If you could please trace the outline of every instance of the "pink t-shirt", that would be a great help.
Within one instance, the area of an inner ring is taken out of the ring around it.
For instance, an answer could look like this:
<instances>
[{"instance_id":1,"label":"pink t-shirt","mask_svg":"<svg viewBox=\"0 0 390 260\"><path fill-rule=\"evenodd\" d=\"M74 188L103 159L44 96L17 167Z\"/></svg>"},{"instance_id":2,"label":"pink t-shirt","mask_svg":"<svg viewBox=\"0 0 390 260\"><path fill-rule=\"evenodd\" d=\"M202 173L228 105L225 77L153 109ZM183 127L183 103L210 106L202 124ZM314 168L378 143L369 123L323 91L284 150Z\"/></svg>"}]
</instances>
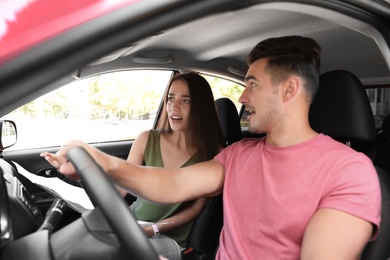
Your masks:
<instances>
[{"instance_id":1,"label":"pink t-shirt","mask_svg":"<svg viewBox=\"0 0 390 260\"><path fill-rule=\"evenodd\" d=\"M215 157L225 168L225 177L223 194L224 214L224 226L221 233L219 250L216 259L257 259L278 260L299 259L302 241L305 228L313 214L320 208L331 208L343 211L369 221L375 225L375 237L379 227L381 204L381 196L378 178L374 167L369 158L336 141L320 133L314 138L301 144L287 147L276 147L266 143L264 138L260 139L245 139L228 147Z\"/></svg>"}]
</instances>

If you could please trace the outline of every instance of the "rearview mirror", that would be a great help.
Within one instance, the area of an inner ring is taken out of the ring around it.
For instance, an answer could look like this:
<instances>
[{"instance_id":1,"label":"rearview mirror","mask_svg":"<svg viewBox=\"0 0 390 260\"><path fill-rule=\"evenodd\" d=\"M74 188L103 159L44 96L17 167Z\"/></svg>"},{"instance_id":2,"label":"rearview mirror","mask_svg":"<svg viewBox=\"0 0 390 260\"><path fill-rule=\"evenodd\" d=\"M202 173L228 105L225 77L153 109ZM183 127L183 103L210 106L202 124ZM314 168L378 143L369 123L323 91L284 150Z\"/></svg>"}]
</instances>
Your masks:
<instances>
[{"instance_id":1,"label":"rearview mirror","mask_svg":"<svg viewBox=\"0 0 390 260\"><path fill-rule=\"evenodd\" d=\"M16 143L17 139L17 131L15 122L8 120L0 120L0 149L1 151L7 148L12 146Z\"/></svg>"}]
</instances>

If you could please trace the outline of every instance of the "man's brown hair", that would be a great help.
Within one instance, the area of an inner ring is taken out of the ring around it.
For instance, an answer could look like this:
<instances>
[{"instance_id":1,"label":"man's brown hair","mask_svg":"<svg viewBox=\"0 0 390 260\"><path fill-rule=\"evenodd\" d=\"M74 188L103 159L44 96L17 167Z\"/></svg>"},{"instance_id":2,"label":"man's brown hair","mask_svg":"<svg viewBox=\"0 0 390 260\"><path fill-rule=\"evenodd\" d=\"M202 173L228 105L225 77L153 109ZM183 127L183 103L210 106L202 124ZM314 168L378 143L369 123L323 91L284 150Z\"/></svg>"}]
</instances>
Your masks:
<instances>
[{"instance_id":1,"label":"man's brown hair","mask_svg":"<svg viewBox=\"0 0 390 260\"><path fill-rule=\"evenodd\" d=\"M309 103L311 103L318 89L319 82L320 58L321 47L316 41L310 38L299 36L284 36L286 37L270 38L259 42L251 51L248 56L247 61L249 65L260 59L264 58L268 58L268 64L266 70L269 71L272 76L273 84L277 84L286 79L291 75L297 75L305 80L304 85L307 95Z\"/></svg>"}]
</instances>

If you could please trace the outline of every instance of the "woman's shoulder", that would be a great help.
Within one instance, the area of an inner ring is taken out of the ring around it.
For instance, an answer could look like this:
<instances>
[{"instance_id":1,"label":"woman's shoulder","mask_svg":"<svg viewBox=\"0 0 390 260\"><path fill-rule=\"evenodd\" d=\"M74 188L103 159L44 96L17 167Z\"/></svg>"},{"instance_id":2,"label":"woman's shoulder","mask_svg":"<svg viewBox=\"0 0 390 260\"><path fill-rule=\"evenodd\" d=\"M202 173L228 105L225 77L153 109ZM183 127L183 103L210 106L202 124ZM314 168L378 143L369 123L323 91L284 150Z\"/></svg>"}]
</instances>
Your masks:
<instances>
[{"instance_id":1,"label":"woman's shoulder","mask_svg":"<svg viewBox=\"0 0 390 260\"><path fill-rule=\"evenodd\" d=\"M136 137L135 142L135 143L140 144L142 144L142 146L145 146L150 137L155 137L159 135L159 131L154 129L150 129L142 132Z\"/></svg>"},{"instance_id":2,"label":"woman's shoulder","mask_svg":"<svg viewBox=\"0 0 390 260\"><path fill-rule=\"evenodd\" d=\"M143 139L147 138L151 135L155 136L160 135L160 131L156 129L148 129L150 130L146 130L140 133L136 139L140 138L144 138Z\"/></svg>"}]
</instances>

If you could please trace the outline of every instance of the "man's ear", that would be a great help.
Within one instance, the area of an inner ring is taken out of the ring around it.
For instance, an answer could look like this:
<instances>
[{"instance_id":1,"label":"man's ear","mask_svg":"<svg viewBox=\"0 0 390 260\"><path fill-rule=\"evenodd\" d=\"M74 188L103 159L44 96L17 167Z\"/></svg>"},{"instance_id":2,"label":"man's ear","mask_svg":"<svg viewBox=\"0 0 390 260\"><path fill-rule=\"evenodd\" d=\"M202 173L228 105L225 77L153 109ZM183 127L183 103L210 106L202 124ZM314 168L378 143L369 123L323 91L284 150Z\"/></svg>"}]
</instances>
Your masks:
<instances>
[{"instance_id":1,"label":"man's ear","mask_svg":"<svg viewBox=\"0 0 390 260\"><path fill-rule=\"evenodd\" d=\"M291 77L287 80L286 80L283 86L283 101L287 102L294 98L297 94L301 86L301 81L296 77Z\"/></svg>"}]
</instances>

